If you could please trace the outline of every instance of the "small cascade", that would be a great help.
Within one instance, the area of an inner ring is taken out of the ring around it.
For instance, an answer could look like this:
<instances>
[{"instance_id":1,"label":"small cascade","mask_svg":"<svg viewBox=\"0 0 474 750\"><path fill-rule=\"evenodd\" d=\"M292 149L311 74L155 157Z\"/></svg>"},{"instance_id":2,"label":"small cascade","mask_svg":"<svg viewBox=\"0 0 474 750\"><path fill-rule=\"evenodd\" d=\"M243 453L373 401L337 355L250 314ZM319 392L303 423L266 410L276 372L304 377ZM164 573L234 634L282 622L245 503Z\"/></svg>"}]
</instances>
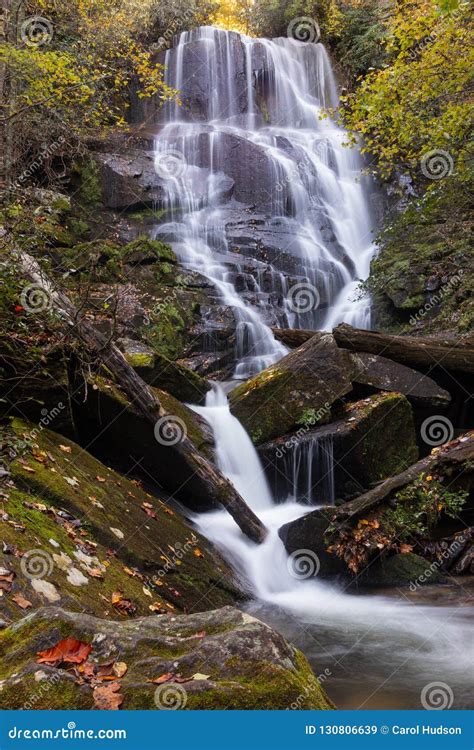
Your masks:
<instances>
[{"instance_id":1,"label":"small cascade","mask_svg":"<svg viewBox=\"0 0 474 750\"><path fill-rule=\"evenodd\" d=\"M286 491L286 496L308 505L334 505L335 500L334 483L334 472L333 441L332 436L315 437L311 436L297 441L284 454L282 463L284 479L282 482Z\"/></svg>"}]
</instances>

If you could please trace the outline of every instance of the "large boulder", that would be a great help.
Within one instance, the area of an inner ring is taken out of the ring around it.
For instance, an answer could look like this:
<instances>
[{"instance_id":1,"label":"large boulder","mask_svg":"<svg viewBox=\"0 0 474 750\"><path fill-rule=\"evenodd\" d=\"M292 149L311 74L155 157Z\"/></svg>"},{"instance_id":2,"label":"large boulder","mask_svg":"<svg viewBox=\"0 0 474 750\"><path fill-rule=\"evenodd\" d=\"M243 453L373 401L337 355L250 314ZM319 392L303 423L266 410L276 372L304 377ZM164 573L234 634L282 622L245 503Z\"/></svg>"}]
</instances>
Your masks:
<instances>
[{"instance_id":1,"label":"large boulder","mask_svg":"<svg viewBox=\"0 0 474 750\"><path fill-rule=\"evenodd\" d=\"M351 358L354 364L354 371L352 377L353 382L369 386L382 391L396 391L406 395L409 400L419 405L439 407L447 406L451 399L450 394L429 377L385 357L365 352L353 353Z\"/></svg>"},{"instance_id":2,"label":"large boulder","mask_svg":"<svg viewBox=\"0 0 474 750\"><path fill-rule=\"evenodd\" d=\"M254 443L259 444L289 432L294 428L310 423L323 423L328 421L331 413L331 405L352 390L350 375L351 366L345 353L339 350L331 334L319 333L275 364L234 389L230 395L230 407L233 414L238 418L249 433Z\"/></svg>"},{"instance_id":3,"label":"large boulder","mask_svg":"<svg viewBox=\"0 0 474 750\"><path fill-rule=\"evenodd\" d=\"M342 407L340 418L326 425L314 428L304 427L293 433L259 446L258 451L275 496L282 500L294 493L310 504L340 502L350 496L358 495L380 480L404 470L418 458L418 453L412 411L407 399L399 393L382 393Z\"/></svg>"},{"instance_id":4,"label":"large boulder","mask_svg":"<svg viewBox=\"0 0 474 750\"><path fill-rule=\"evenodd\" d=\"M162 203L166 195L165 182L156 171L153 152L135 151L122 153L95 154L95 159L99 169L99 176L103 203L106 208L119 209L130 208L134 206L145 206Z\"/></svg>"},{"instance_id":5,"label":"large boulder","mask_svg":"<svg viewBox=\"0 0 474 750\"><path fill-rule=\"evenodd\" d=\"M101 697L121 695L117 703L124 709L249 709L286 710L295 702L302 709L334 709L333 705L320 686L305 657L276 632L255 618L231 607L227 607L198 614L173 617L158 616L117 623L77 613L71 613L55 607L36 611L0 634L0 650L2 665L0 689L0 709L92 709ZM47 650L68 636L92 647L83 668L58 662L55 666L38 662L38 652ZM102 675L120 675L112 685L98 677L99 664ZM161 677L163 683L153 682Z\"/></svg>"},{"instance_id":6,"label":"large boulder","mask_svg":"<svg viewBox=\"0 0 474 750\"><path fill-rule=\"evenodd\" d=\"M169 420L164 420L155 428L117 385L101 376L94 376L85 381L78 382L75 392L75 420L81 443L89 446L94 455L115 465L123 471L133 471L147 481L155 482L164 489L174 495L192 510L208 510L212 508L206 486L197 475L193 474L182 456L168 448L174 445L185 435L191 440L196 450L209 459L213 458L213 438L211 429L206 421L173 396L160 389L154 388L157 397L169 416Z\"/></svg>"},{"instance_id":7,"label":"large boulder","mask_svg":"<svg viewBox=\"0 0 474 750\"><path fill-rule=\"evenodd\" d=\"M211 387L208 381L180 362L174 362L148 345L142 342L130 339L122 339L119 343L127 361L148 384L160 388L181 401L198 404L203 401L207 392Z\"/></svg>"},{"instance_id":8,"label":"large boulder","mask_svg":"<svg viewBox=\"0 0 474 750\"><path fill-rule=\"evenodd\" d=\"M150 605L155 605L153 611L196 610L232 603L238 595L231 571L206 540L189 526L176 508L171 509L156 490L153 496L144 490L139 482L126 479L96 459L80 446L51 431L14 419L2 438L9 461L9 483L2 494L2 535L4 555L1 566L14 572L12 594L22 593L33 606L59 602L70 609L85 610L103 617L113 617L112 594L118 590L135 605L137 614L148 614ZM16 619L21 613L21 607L7 595L3 599L9 619ZM128 442L131 437L124 432L123 439Z\"/></svg>"}]
</instances>

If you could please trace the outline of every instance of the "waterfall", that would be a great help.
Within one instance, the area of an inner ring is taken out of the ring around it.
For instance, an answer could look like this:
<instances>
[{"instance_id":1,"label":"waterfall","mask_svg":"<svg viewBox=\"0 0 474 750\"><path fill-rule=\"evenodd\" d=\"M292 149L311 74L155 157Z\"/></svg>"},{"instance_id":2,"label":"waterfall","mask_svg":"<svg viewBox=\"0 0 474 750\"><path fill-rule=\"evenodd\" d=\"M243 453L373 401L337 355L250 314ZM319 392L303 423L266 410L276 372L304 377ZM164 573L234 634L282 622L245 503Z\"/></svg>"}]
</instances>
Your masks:
<instances>
[{"instance_id":1,"label":"waterfall","mask_svg":"<svg viewBox=\"0 0 474 750\"><path fill-rule=\"evenodd\" d=\"M163 107L162 126L155 143L156 170L164 177L164 205L169 220L154 229L155 236L170 240L182 264L204 275L214 286L223 303L233 310L236 326L234 378L246 378L280 359L287 351L274 337L271 327L329 328L344 320L360 327L370 325L370 303L356 294L358 280L367 278L373 250L369 204L358 151L344 147L345 133L325 114L325 108L337 106L337 92L328 56L322 44L306 44L289 39L257 40L232 32L206 27L182 33L174 47L166 52L166 83L180 92L180 105L169 103ZM401 669L406 684L415 686L418 700L420 687L441 677L465 689L464 665L456 646L468 637L467 625L453 607L417 606L383 597L347 595L337 584L296 575L277 531L284 524L309 512L314 501L334 502L332 445L308 437L285 456L288 496L283 503L274 503L258 454L240 423L231 415L223 386L214 386L203 407L192 406L214 429L217 465L270 530L265 542L259 546L244 537L229 514L222 510L193 516L194 523L223 553L246 582L259 607L266 606L269 620L281 617L309 636L308 650L316 649L319 661L329 654L331 674L353 652L357 661L351 672L366 684L383 663L382 685Z\"/></svg>"},{"instance_id":2,"label":"waterfall","mask_svg":"<svg viewBox=\"0 0 474 750\"><path fill-rule=\"evenodd\" d=\"M291 444L282 457L283 471L278 470L279 475L283 474L282 482L278 483L284 485L285 495L293 498L308 505L335 505L333 441L332 436L316 437L310 436L297 440Z\"/></svg>"},{"instance_id":3,"label":"waterfall","mask_svg":"<svg viewBox=\"0 0 474 750\"><path fill-rule=\"evenodd\" d=\"M281 358L287 351L274 337L270 327L328 328L343 320L366 327L371 319L368 299L356 299L357 281L367 277L373 252L372 225L367 191L357 150L345 147L346 134L326 114L326 108L338 106L337 91L327 52L322 44L307 44L290 39L256 39L209 26L182 33L175 46L166 52L166 84L179 91L180 106L173 102L163 105L162 126L155 142L156 172L165 176L163 202L170 220L155 228L155 236L169 238L181 262L211 280L224 304L232 309L236 321L235 378L245 379ZM243 288L237 289L235 280L243 258L253 258Z\"/></svg>"}]
</instances>

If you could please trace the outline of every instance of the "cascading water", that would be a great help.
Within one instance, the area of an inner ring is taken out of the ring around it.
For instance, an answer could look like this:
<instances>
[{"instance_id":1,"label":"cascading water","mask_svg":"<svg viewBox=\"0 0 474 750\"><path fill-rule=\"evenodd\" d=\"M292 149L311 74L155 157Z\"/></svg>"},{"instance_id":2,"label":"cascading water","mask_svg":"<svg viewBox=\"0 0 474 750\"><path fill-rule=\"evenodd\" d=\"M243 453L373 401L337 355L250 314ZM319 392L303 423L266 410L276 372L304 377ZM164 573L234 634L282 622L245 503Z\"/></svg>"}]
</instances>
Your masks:
<instances>
[{"instance_id":1,"label":"cascading water","mask_svg":"<svg viewBox=\"0 0 474 750\"><path fill-rule=\"evenodd\" d=\"M355 296L358 279L366 279L373 250L367 194L357 152L343 147L345 135L322 111L337 104L337 93L327 54L321 44L304 44L290 39L256 40L228 31L206 27L181 34L177 45L166 53L167 84L180 91L181 104L171 103L164 108L164 123L155 144L157 172L164 173L164 203L169 221L156 227L155 235L171 242L181 262L211 280L224 304L232 309L236 322L235 378L246 378L284 356L286 349L276 341L270 327L329 328L343 320L362 327L370 324L369 300ZM266 541L258 546L246 539L225 510L194 516L198 529L220 548L248 584L255 598L254 609L299 641L320 670L326 665L332 677L327 688L340 707L381 707L370 695L382 689L382 706L418 708L420 689L430 681L444 680L457 690L456 704L462 706L468 684L459 645L468 641L468 629L461 610L396 603L385 597L349 595L332 583L298 577L278 535L278 528L308 512L301 493L312 503L312 476L306 475L303 492L297 454L290 458L292 491L286 503L274 504L257 452L239 422L231 415L223 388L215 385L203 407L192 407L208 420L215 434L217 464L270 530ZM332 500L330 484L317 499L326 505ZM302 463L305 474L317 458L314 451ZM397 685L394 675L403 673L403 689ZM352 683L368 687L361 697ZM390 680L390 691L382 686Z\"/></svg>"},{"instance_id":2,"label":"cascading water","mask_svg":"<svg viewBox=\"0 0 474 750\"><path fill-rule=\"evenodd\" d=\"M327 53L321 44L304 44L291 39L258 40L210 26L182 33L176 46L166 52L166 83L180 92L181 105L169 102L163 109L164 124L155 142L156 169L166 177L163 203L171 220L157 227L155 234L170 240L182 263L206 276L215 286L225 305L232 309L236 320L236 378L246 378L278 360L287 351L274 337L269 326L325 328L345 319L356 325L367 326L370 318L368 299L349 301L359 280L367 277L373 249L371 238L372 223L358 152L344 147L345 134L325 113L325 108L337 106L337 92ZM233 279L243 255L254 257L253 288L238 293ZM265 272L266 288L259 282Z\"/></svg>"},{"instance_id":3,"label":"cascading water","mask_svg":"<svg viewBox=\"0 0 474 750\"><path fill-rule=\"evenodd\" d=\"M206 407L194 407L213 427L217 448L217 461L220 469L237 487L248 504L260 517L270 532L264 544L256 545L244 537L229 514L224 510L194 516L196 527L219 548L246 582L256 600L248 607L264 621L272 623L295 641L314 662L316 671L320 673L325 669L330 678L324 686L340 708L419 708L422 688L433 681L447 683L455 692L456 708L469 706L470 676L465 664L463 645L472 642L468 610L455 605L440 607L415 604L406 596L403 602L384 596L351 595L338 585L309 576L317 573L317 560L309 550L301 550L294 556L288 556L278 535L281 526L307 513L309 507L290 499L280 504L273 503L257 453L240 423L231 414L221 385L208 394Z\"/></svg>"}]
</instances>

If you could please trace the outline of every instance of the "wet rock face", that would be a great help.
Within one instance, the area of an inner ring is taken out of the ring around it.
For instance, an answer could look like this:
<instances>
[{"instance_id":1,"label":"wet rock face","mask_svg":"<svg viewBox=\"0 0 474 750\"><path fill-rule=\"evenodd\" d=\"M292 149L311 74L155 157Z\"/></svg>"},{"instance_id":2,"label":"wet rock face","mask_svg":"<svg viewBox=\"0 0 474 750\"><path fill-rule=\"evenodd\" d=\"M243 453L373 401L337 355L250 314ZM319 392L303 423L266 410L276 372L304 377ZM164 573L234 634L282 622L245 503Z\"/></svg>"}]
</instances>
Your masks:
<instances>
[{"instance_id":1,"label":"wet rock face","mask_svg":"<svg viewBox=\"0 0 474 750\"><path fill-rule=\"evenodd\" d=\"M346 406L341 411L341 418L321 427L309 425L294 432L260 446L259 453L266 473L276 497L283 500L294 492L295 479L300 481L308 478L313 502L329 504L333 501L339 503L350 497L361 493L375 483L391 475L401 472L417 459L418 453L412 411L407 399L398 393L376 395ZM324 461L325 456L329 451L331 455Z\"/></svg>"},{"instance_id":2,"label":"wet rock face","mask_svg":"<svg viewBox=\"0 0 474 750\"><path fill-rule=\"evenodd\" d=\"M179 709L289 709L296 700L299 709L333 709L333 705L319 685L304 656L276 632L253 617L229 606L199 614L173 617L150 617L117 623L56 608L41 609L0 633L0 652L2 659L0 708L29 708L28 699L36 695L33 708L93 708L93 692L89 685L81 685L74 674L63 669L36 663L36 654L65 637L72 637L93 646L87 661L98 664L119 662L127 666L126 672L117 682L123 700L122 709L153 709L169 707ZM171 680L161 685L153 684L153 680L167 673L179 675L187 681L178 683ZM38 690L38 681L50 678L50 690Z\"/></svg>"}]
</instances>

